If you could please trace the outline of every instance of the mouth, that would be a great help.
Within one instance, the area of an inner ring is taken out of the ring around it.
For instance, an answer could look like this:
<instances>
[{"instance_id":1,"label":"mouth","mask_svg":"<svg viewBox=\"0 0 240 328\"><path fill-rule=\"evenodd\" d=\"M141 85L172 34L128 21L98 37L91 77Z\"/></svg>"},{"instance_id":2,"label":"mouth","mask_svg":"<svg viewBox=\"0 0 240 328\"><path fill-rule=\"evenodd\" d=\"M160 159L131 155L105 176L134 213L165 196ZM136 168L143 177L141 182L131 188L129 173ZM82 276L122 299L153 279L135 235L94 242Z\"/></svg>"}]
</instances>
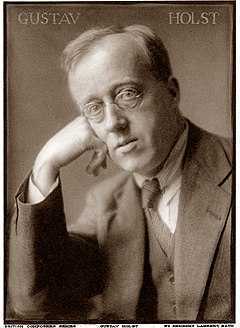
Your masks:
<instances>
[{"instance_id":1,"label":"mouth","mask_svg":"<svg viewBox=\"0 0 240 328\"><path fill-rule=\"evenodd\" d=\"M131 140L126 140L118 143L116 147L117 150L122 153L127 153L133 150L137 145L138 139L129 139Z\"/></svg>"}]
</instances>

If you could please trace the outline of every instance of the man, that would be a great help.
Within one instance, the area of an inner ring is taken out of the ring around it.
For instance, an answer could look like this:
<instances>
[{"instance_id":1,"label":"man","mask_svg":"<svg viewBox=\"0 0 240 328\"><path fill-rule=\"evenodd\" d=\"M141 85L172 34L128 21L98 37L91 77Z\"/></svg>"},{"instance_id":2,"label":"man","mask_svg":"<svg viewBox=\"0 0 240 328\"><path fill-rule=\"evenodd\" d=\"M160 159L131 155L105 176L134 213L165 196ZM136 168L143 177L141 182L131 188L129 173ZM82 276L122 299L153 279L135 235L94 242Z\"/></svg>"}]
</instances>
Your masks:
<instances>
[{"instance_id":1,"label":"man","mask_svg":"<svg viewBox=\"0 0 240 328\"><path fill-rule=\"evenodd\" d=\"M63 65L68 74L69 89L80 113L78 117L47 142L37 157L32 171L17 193L17 208L11 232L9 274L9 287L10 301L15 313L25 318L53 318L111 320L133 320L144 322L155 322L165 320L206 320L233 321L231 290L231 147L228 141L200 129L184 118L179 111L179 89L177 81L173 76L167 52L162 43L147 27L134 25L124 28L113 27L87 31L68 44L63 54ZM65 224L59 170L89 150L94 150L93 158L87 167L87 172L97 175L101 167L106 168L106 160L108 156L126 172L99 185L89 193L84 210L78 222L67 232Z\"/></svg>"}]
</instances>

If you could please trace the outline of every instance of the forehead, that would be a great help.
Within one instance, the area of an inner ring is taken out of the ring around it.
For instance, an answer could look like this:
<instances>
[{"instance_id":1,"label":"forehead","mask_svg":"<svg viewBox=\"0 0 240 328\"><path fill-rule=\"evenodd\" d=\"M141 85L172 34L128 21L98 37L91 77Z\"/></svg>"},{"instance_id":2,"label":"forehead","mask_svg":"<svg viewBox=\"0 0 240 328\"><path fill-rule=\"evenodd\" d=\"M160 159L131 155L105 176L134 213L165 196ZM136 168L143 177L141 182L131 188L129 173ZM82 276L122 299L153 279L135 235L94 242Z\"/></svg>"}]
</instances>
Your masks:
<instances>
[{"instance_id":1,"label":"forehead","mask_svg":"<svg viewBox=\"0 0 240 328\"><path fill-rule=\"evenodd\" d=\"M101 65L101 59L103 60L105 65L116 63L120 64L124 61L126 63L136 64L137 60L141 59L141 63L146 62L143 59L143 50L140 46L136 39L131 35L124 33L119 33L117 34L113 34L106 36L101 39L94 42L89 48L85 55L82 56L77 65L78 68L82 63L84 67L84 62L92 60L92 64L97 63L95 64ZM140 64L138 61L138 65Z\"/></svg>"},{"instance_id":2,"label":"forehead","mask_svg":"<svg viewBox=\"0 0 240 328\"><path fill-rule=\"evenodd\" d=\"M114 86L131 80L140 81L146 80L151 74L142 58L142 51L134 38L130 35L122 33L107 36L100 40L94 43L89 52L84 55L69 74L69 84L70 90L74 98L82 99L83 96L93 95L96 97L100 97Z\"/></svg>"},{"instance_id":3,"label":"forehead","mask_svg":"<svg viewBox=\"0 0 240 328\"><path fill-rule=\"evenodd\" d=\"M106 36L99 40L94 42L92 46L88 50L85 55L83 55L74 67L73 72L80 71L80 69L83 74L85 72L84 67L87 71L88 68L92 68L96 69L102 67L105 69L106 73L110 67L112 69L118 66L122 68L122 69L126 68L130 70L140 68L144 66L146 69L147 63L146 58L143 53L145 53L143 49L133 36L125 33L119 33Z\"/></svg>"}]
</instances>

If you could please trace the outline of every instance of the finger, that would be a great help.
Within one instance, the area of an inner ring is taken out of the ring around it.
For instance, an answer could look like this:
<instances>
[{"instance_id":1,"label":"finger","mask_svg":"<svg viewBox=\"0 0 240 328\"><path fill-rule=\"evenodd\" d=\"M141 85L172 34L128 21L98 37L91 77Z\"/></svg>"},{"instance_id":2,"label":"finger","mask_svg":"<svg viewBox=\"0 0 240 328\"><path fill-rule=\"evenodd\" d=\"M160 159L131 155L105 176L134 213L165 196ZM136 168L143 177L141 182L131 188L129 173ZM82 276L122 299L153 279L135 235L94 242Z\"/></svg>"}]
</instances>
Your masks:
<instances>
[{"instance_id":1,"label":"finger","mask_svg":"<svg viewBox=\"0 0 240 328\"><path fill-rule=\"evenodd\" d=\"M103 161L101 166L102 166L103 169L106 169L107 167L107 157L105 157L104 161Z\"/></svg>"},{"instance_id":2,"label":"finger","mask_svg":"<svg viewBox=\"0 0 240 328\"><path fill-rule=\"evenodd\" d=\"M90 162L87 166L86 168L86 172L89 174L93 173L94 170L101 167L103 162L105 161L106 155L104 151L100 150L96 150L93 154L93 155Z\"/></svg>"},{"instance_id":3,"label":"finger","mask_svg":"<svg viewBox=\"0 0 240 328\"><path fill-rule=\"evenodd\" d=\"M94 167L89 163L86 168L86 171L88 175L94 174L92 175L97 176L98 176L100 168L101 168L101 165L100 165L96 167Z\"/></svg>"},{"instance_id":4,"label":"finger","mask_svg":"<svg viewBox=\"0 0 240 328\"><path fill-rule=\"evenodd\" d=\"M95 177L99 175L100 167L95 168L92 172L92 173Z\"/></svg>"}]
</instances>

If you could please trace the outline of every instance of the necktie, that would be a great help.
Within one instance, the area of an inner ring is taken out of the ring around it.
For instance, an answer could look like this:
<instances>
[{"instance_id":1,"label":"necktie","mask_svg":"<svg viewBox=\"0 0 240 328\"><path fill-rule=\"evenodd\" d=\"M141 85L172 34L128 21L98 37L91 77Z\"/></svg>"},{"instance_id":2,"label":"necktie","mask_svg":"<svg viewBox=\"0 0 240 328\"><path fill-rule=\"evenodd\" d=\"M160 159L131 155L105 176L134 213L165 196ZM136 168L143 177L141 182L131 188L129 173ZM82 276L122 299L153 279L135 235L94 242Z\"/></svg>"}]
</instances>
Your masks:
<instances>
[{"instance_id":1,"label":"necktie","mask_svg":"<svg viewBox=\"0 0 240 328\"><path fill-rule=\"evenodd\" d=\"M157 320L157 291L152 278L152 273L151 266L149 260L149 244L147 224L145 221L146 228L145 229L145 242L144 265L144 271L142 287L140 291L138 305L136 311L136 321L147 323L148 322L153 322Z\"/></svg>"},{"instance_id":2,"label":"necktie","mask_svg":"<svg viewBox=\"0 0 240 328\"><path fill-rule=\"evenodd\" d=\"M143 208L147 209L148 208L152 208L155 200L157 196L161 194L161 190L159 182L157 178L153 178L152 180L146 180L143 182L142 189L142 204Z\"/></svg>"},{"instance_id":3,"label":"necktie","mask_svg":"<svg viewBox=\"0 0 240 328\"><path fill-rule=\"evenodd\" d=\"M144 271L143 282L142 287L140 292L138 305L136 311L136 319L137 321L146 323L151 322L155 322L157 319L157 291L152 278L151 266L149 260L149 243L147 222L145 221L146 228L145 231L145 243L144 266ZM152 186L144 188L146 191L144 196L142 192L142 201L146 207L153 205L154 199L159 193L159 190L154 193ZM160 190L158 179L153 180L157 180L156 189ZM151 196L155 193L155 197Z\"/></svg>"},{"instance_id":4,"label":"necktie","mask_svg":"<svg viewBox=\"0 0 240 328\"><path fill-rule=\"evenodd\" d=\"M142 187L142 205L145 211L146 216L150 227L153 231L158 243L167 257L170 253L170 250L172 238L172 234L166 224L163 222L156 209L154 209L154 203L157 197L162 194L159 182L157 178L153 178L152 180L144 180Z\"/></svg>"}]
</instances>

